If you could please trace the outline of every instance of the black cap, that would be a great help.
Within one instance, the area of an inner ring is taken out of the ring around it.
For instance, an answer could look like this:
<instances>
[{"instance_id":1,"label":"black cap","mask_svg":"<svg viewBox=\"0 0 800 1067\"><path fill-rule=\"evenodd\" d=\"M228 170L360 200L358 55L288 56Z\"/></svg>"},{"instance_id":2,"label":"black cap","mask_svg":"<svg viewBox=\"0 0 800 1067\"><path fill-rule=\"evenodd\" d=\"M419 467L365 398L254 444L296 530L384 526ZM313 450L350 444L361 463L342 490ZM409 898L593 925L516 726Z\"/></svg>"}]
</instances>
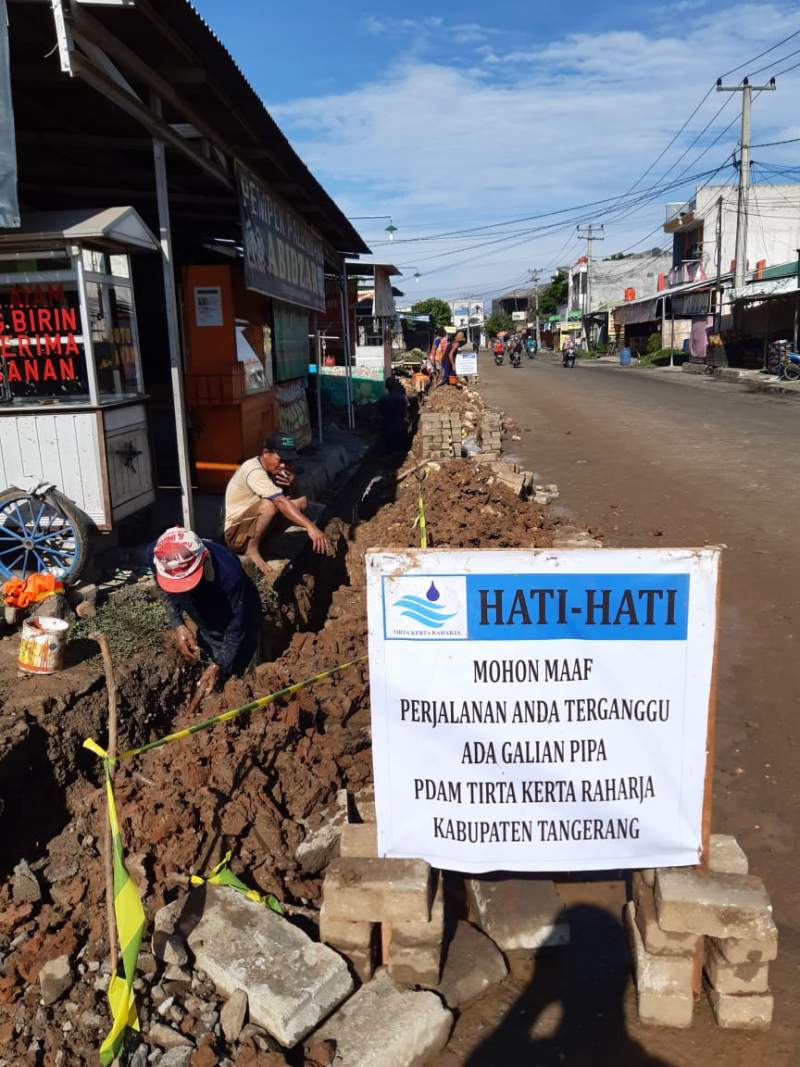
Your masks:
<instances>
[{"instance_id":1,"label":"black cap","mask_svg":"<svg viewBox=\"0 0 800 1067\"><path fill-rule=\"evenodd\" d=\"M277 453L283 461L290 461L297 458L296 443L294 436L276 431L267 436L264 440L262 449Z\"/></svg>"}]
</instances>

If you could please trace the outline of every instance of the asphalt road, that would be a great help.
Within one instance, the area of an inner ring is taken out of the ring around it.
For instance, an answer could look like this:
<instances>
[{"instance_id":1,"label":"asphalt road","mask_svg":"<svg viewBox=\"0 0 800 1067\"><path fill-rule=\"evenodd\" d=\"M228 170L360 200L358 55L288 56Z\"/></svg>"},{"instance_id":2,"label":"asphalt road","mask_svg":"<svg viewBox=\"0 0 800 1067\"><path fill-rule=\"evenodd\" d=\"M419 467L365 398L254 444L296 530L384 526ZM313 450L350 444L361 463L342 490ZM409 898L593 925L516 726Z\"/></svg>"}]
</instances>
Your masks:
<instances>
[{"instance_id":1,"label":"asphalt road","mask_svg":"<svg viewBox=\"0 0 800 1067\"><path fill-rule=\"evenodd\" d=\"M569 1005L607 996L607 975L574 999L565 992L561 1020L548 1031L546 1017L529 998L537 983L513 977L495 1012L485 1000L478 1025L468 1012L459 1025L452 1051L441 1063L542 1062L694 1065L701 1058L705 1067L768 1063L773 1067L800 1063L800 1010L796 996L800 955L800 880L798 876L800 709L800 553L795 545L800 529L800 402L747 392L741 387L700 378L583 363L568 371L546 353L518 368L495 367L489 353L480 354L480 392L514 421L521 440L506 442L509 454L537 473L537 481L559 484L558 510L600 534L608 546L694 546L723 544L713 831L735 834L749 857L751 871L763 877L772 896L780 934L779 958L769 980L776 999L775 1022L767 1034L717 1030L706 1003L698 1003L691 1031L645 1030L636 1019L629 986L623 999L625 1024L618 1008L612 1008L617 1028L603 1038L603 1023L579 1016L576 1025L563 1027ZM578 894L571 904L620 902L611 886L604 900L598 885ZM568 971L578 969L578 983L591 981L576 955L556 980L570 983ZM525 1025L512 1020L521 1011Z\"/></svg>"}]
</instances>

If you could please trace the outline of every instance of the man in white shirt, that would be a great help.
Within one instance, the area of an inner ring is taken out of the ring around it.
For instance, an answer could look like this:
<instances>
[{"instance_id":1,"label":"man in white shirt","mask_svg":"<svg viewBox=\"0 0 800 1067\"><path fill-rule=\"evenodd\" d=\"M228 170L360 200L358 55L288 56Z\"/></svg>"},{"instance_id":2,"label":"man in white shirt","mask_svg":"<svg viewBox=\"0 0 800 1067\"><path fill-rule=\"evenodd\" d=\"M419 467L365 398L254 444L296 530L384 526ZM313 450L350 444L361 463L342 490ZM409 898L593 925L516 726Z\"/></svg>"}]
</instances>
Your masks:
<instances>
[{"instance_id":1,"label":"man in white shirt","mask_svg":"<svg viewBox=\"0 0 800 1067\"><path fill-rule=\"evenodd\" d=\"M294 476L286 463L287 451L282 448L280 434L271 434L266 439L259 455L243 463L232 477L226 489L224 531L226 545L239 555L245 555L266 575L272 574L260 552L260 543L269 526L280 513L289 523L305 528L315 552L322 554L330 551L330 544L324 533L303 513L307 505L306 497L291 498L288 494L294 482Z\"/></svg>"}]
</instances>

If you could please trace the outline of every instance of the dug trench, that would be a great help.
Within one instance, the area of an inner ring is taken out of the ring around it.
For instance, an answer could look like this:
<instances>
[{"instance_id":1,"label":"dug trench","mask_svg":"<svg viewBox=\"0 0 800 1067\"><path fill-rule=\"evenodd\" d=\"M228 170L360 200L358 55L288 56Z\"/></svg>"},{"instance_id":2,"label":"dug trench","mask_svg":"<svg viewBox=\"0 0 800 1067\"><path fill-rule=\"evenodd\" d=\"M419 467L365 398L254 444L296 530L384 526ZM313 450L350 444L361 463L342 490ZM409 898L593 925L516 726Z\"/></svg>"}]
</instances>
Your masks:
<instances>
[{"instance_id":1,"label":"dug trench","mask_svg":"<svg viewBox=\"0 0 800 1067\"><path fill-rule=\"evenodd\" d=\"M148 920L185 885L189 874L206 871L230 851L234 870L250 885L300 909L306 931L314 933L323 871L336 841L319 832L341 804L343 790L355 795L372 784L368 670L361 663L259 711L118 765L114 786L129 871L141 891ZM73 1064L97 1062L97 1049L109 1024L105 995L109 972L101 842L106 814L98 760L80 746L87 736L106 743L106 695L101 666L94 660L78 669L68 691L56 695L38 679L24 692L7 693L1 716L8 742L0 757L0 787L4 840L0 894L0 1054L8 1063ZM270 658L249 678L229 680L222 694L208 700L196 717L208 717L365 654L367 637L364 556L369 548L402 548L417 544L418 485L414 476L403 477L418 461L411 453L400 471L372 459L341 497L326 528L335 550L329 558L303 553L263 597ZM550 547L553 541L554 521L538 505L518 499L486 468L468 459L430 468L423 489L432 547ZM121 748L143 744L187 723L183 710L195 674L178 659L167 634L159 634L145 650L116 660ZM70 957L74 981L63 999L45 1007L37 980L42 964L64 953ZM136 998L143 1032L159 1018L150 989L157 980L148 952L148 928L143 945ZM234 1051L211 1023L202 1039L214 1057L202 1062L247 1062L241 1045ZM203 1024L177 1005L171 1017L185 1033L203 1034ZM277 1047L263 1034L248 1034L254 1056L268 1046L281 1064ZM220 1005L212 990L204 991L211 1016ZM286 1062L302 1064L302 1050L293 1050Z\"/></svg>"}]
</instances>

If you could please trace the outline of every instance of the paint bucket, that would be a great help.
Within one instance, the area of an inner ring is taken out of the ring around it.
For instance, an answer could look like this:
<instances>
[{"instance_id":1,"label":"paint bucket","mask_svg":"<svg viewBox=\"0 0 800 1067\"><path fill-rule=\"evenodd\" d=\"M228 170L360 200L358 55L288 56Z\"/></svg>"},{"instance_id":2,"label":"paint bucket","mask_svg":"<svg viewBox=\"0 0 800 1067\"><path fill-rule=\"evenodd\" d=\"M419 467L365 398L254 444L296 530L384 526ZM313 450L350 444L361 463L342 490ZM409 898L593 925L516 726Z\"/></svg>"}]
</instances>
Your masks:
<instances>
[{"instance_id":1,"label":"paint bucket","mask_svg":"<svg viewBox=\"0 0 800 1067\"><path fill-rule=\"evenodd\" d=\"M66 637L69 623L60 618L37 616L23 620L18 657L18 665L21 670L29 673L48 674L56 672L62 668Z\"/></svg>"}]
</instances>

